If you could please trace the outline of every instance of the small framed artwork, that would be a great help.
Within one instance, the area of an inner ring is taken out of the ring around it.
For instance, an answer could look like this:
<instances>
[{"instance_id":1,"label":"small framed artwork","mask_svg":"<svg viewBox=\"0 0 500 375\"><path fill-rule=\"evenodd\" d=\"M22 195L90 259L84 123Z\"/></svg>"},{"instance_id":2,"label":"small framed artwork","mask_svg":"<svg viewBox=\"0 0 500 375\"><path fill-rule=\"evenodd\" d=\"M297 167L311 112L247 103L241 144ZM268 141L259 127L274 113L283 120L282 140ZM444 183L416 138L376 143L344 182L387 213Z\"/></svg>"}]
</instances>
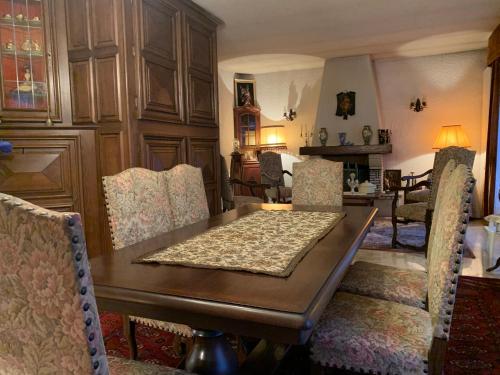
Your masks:
<instances>
[{"instance_id":1,"label":"small framed artwork","mask_svg":"<svg viewBox=\"0 0 500 375\"><path fill-rule=\"evenodd\" d=\"M243 79L235 79L234 83L235 107L249 106L255 106L255 80Z\"/></svg>"},{"instance_id":2,"label":"small framed artwork","mask_svg":"<svg viewBox=\"0 0 500 375\"><path fill-rule=\"evenodd\" d=\"M392 188L400 188L401 186L401 177L402 173L401 169L385 169L384 172L383 185L384 191L388 191Z\"/></svg>"},{"instance_id":3,"label":"small framed artwork","mask_svg":"<svg viewBox=\"0 0 500 375\"><path fill-rule=\"evenodd\" d=\"M355 113L355 92L351 91L344 91L346 92L341 92L337 94L337 103L336 116L341 116L344 120L348 120L348 116L353 116Z\"/></svg>"}]
</instances>

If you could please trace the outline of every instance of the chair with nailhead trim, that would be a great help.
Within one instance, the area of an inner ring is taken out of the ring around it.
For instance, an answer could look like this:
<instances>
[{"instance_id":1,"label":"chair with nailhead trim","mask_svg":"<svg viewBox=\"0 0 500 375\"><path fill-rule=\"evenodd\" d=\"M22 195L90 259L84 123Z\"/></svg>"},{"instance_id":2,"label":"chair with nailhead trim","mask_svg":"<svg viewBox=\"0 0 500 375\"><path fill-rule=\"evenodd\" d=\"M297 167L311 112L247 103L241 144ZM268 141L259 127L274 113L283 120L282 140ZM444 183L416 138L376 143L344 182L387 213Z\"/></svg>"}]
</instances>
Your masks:
<instances>
[{"instance_id":1,"label":"chair with nailhead trim","mask_svg":"<svg viewBox=\"0 0 500 375\"><path fill-rule=\"evenodd\" d=\"M0 372L8 374L115 374L123 375L184 374L185 372L175 369L106 356L90 271L82 225L79 214L53 212L0 192L0 301L0 333Z\"/></svg>"},{"instance_id":2,"label":"chair with nailhead trim","mask_svg":"<svg viewBox=\"0 0 500 375\"><path fill-rule=\"evenodd\" d=\"M468 167L460 163L447 180L440 182L446 184L439 191L439 196L431 232L433 238L429 243L428 271L429 275L428 300L428 311L419 308L385 300L343 292L337 292L320 319L311 337L311 358L318 372L325 373L331 368L342 368L360 372L403 374L420 374L424 373L441 374L448 339L463 251L463 243L470 212L471 195L475 182Z\"/></svg>"},{"instance_id":3,"label":"chair with nailhead trim","mask_svg":"<svg viewBox=\"0 0 500 375\"><path fill-rule=\"evenodd\" d=\"M425 309L427 304L428 282L428 273L424 271L402 269L363 261L360 261L353 264L339 287L339 290L351 293L387 300ZM447 181L457 166L456 162L452 159L446 165L441 174L441 181ZM438 192L436 203L436 211L441 204L439 198L444 192ZM433 241L435 225L431 228L430 241ZM446 189L446 183L439 184L439 189Z\"/></svg>"},{"instance_id":4,"label":"chair with nailhead trim","mask_svg":"<svg viewBox=\"0 0 500 375\"><path fill-rule=\"evenodd\" d=\"M178 197L171 198L168 187L173 183L168 181L167 174L172 172L157 172L142 168L130 168L116 175L103 177L103 185L114 251L172 230L192 220L196 220L200 217L208 217L208 208L205 197L204 205L205 209L201 213L195 212L183 220L179 218L182 208L188 209L182 198ZM192 338L192 329L186 325L150 319L134 316L124 316L124 332L128 341L131 358L135 359L137 355L137 347L135 335L135 323L139 323L189 338ZM189 167L194 169L201 176L200 169ZM193 193L187 197L193 199ZM199 202L203 198L196 198ZM199 180L194 183L199 185ZM184 192L189 190L184 188ZM196 210L191 207L192 211Z\"/></svg>"}]
</instances>

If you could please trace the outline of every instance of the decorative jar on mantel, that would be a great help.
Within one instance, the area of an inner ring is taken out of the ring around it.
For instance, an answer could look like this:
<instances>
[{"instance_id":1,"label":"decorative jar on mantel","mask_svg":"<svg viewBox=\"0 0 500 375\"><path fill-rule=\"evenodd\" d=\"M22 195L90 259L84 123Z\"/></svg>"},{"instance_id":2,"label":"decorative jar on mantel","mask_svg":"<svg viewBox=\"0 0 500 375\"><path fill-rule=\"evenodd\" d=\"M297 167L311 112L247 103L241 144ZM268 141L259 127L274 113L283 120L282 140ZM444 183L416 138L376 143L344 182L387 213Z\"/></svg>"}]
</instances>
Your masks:
<instances>
[{"instance_id":1,"label":"decorative jar on mantel","mask_svg":"<svg viewBox=\"0 0 500 375\"><path fill-rule=\"evenodd\" d=\"M362 130L362 134L363 140L365 145L370 145L371 140L373 133L373 132L370 125L365 125Z\"/></svg>"},{"instance_id":2,"label":"decorative jar on mantel","mask_svg":"<svg viewBox=\"0 0 500 375\"><path fill-rule=\"evenodd\" d=\"M328 133L326 129L327 128L321 127L319 133L319 138L321 145L322 146L326 146L328 138Z\"/></svg>"}]
</instances>

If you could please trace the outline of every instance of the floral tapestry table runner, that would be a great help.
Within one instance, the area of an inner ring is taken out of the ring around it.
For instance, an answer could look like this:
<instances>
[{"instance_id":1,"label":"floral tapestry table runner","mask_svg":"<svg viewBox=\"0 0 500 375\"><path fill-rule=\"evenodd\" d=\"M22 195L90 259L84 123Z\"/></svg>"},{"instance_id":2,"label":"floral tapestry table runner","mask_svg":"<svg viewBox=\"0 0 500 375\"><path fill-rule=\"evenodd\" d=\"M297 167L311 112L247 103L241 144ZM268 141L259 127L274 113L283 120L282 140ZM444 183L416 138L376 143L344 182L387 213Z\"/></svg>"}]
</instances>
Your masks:
<instances>
[{"instance_id":1,"label":"floral tapestry table runner","mask_svg":"<svg viewBox=\"0 0 500 375\"><path fill-rule=\"evenodd\" d=\"M307 252L322 238L345 216L345 212L319 212L270 210L254 212L228 224L210 229L206 232L185 241L140 257L136 262L169 264L203 268L215 268L229 270L240 270L282 277L287 277Z\"/></svg>"}]
</instances>

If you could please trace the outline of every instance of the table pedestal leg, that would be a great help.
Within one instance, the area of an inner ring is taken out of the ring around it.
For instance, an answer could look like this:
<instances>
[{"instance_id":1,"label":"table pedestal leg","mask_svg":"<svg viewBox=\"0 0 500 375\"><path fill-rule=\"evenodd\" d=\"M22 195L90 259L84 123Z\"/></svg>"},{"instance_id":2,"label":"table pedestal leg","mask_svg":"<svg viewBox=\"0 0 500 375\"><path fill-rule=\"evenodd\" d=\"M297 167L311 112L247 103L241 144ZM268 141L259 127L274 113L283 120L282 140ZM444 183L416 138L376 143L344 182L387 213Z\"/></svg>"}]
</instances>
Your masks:
<instances>
[{"instance_id":1,"label":"table pedestal leg","mask_svg":"<svg viewBox=\"0 0 500 375\"><path fill-rule=\"evenodd\" d=\"M238 369L238 362L236 353L232 348L230 344L221 331L205 330L194 329L193 331L194 341L193 346L187 357L185 366L187 371L203 375L224 375L235 374Z\"/></svg>"}]
</instances>

